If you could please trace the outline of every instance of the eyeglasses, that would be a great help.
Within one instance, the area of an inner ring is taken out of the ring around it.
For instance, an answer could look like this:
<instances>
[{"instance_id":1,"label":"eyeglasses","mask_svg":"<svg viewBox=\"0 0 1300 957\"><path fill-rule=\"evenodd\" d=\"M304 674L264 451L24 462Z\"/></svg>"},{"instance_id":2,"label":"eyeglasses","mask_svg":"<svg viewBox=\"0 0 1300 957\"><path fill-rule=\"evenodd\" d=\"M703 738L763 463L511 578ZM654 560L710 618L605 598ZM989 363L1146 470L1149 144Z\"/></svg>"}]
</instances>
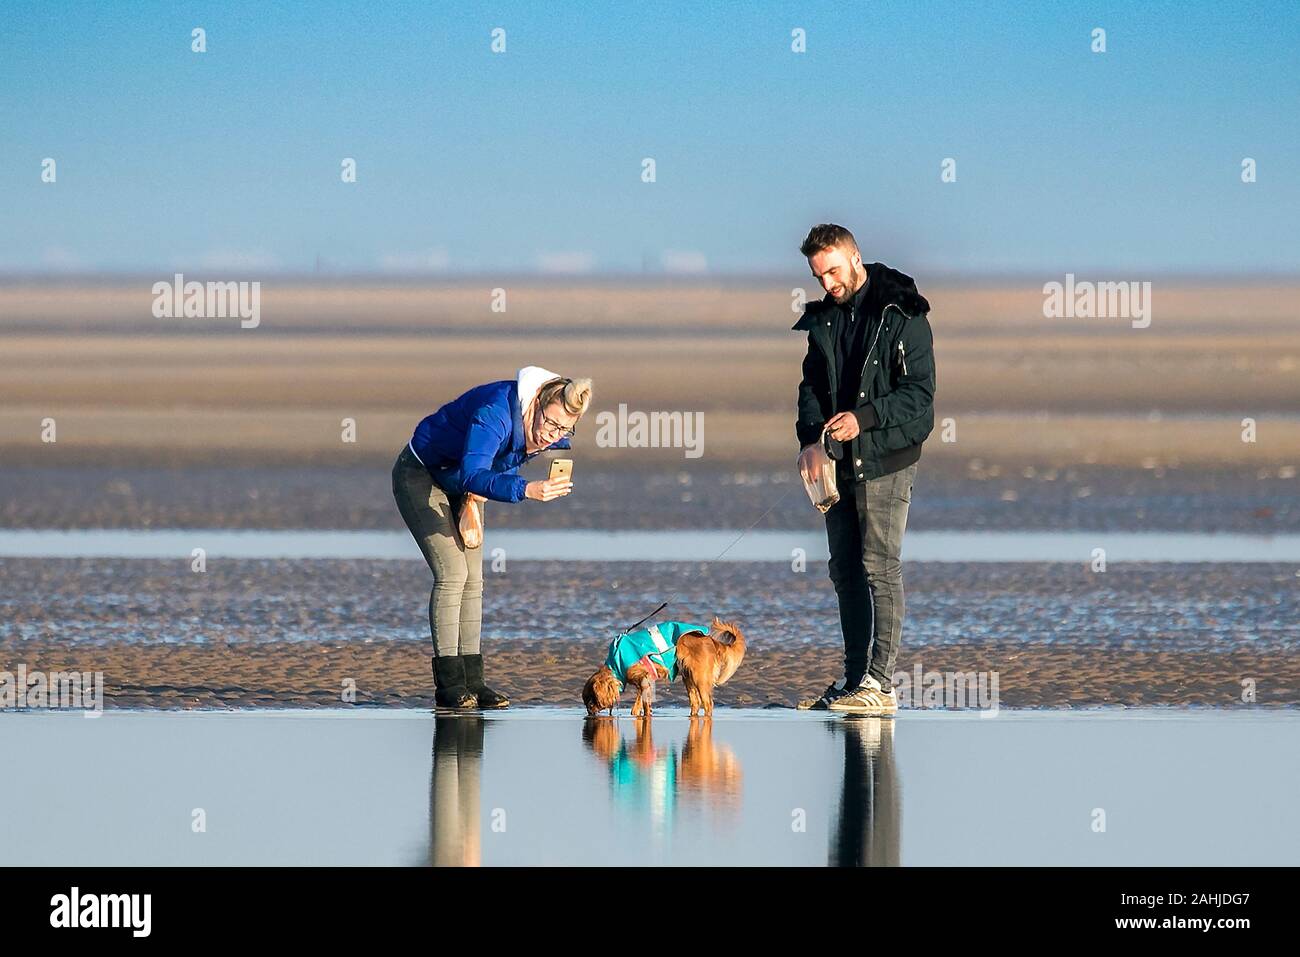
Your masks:
<instances>
[{"instance_id":1,"label":"eyeglasses","mask_svg":"<svg viewBox=\"0 0 1300 957\"><path fill-rule=\"evenodd\" d=\"M566 427L552 420L544 414L542 416L543 421L542 432L556 432L563 438L572 438L576 433L576 427Z\"/></svg>"}]
</instances>

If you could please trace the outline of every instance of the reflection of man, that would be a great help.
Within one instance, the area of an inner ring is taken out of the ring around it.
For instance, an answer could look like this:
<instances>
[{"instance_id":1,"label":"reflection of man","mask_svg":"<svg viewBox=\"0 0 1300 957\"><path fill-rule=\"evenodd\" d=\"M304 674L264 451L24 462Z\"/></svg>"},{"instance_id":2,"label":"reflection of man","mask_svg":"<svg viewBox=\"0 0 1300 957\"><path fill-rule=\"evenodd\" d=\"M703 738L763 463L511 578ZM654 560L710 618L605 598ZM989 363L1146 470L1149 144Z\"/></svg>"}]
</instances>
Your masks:
<instances>
[{"instance_id":1,"label":"reflection of man","mask_svg":"<svg viewBox=\"0 0 1300 957\"><path fill-rule=\"evenodd\" d=\"M822 432L830 434L832 456L838 456L837 483L841 498L826 512L830 576L837 594L845 651L845 674L806 706L867 714L887 714L898 710L891 680L900 643L904 610L901 547L921 446L932 430L935 372L928 304L911 278L881 263L863 264L854 236L842 226L826 224L813 227L800 249L827 294L822 300L808 303L795 329L808 332L808 346L799 387L796 431L801 447L798 466L806 480L817 468Z\"/></svg>"},{"instance_id":2,"label":"reflection of man","mask_svg":"<svg viewBox=\"0 0 1300 957\"><path fill-rule=\"evenodd\" d=\"M901 831L900 792L895 771L893 747L894 720L855 716L845 720L837 730L844 735L844 778L839 811L832 835L829 862L830 866L899 866L901 859Z\"/></svg>"}]
</instances>

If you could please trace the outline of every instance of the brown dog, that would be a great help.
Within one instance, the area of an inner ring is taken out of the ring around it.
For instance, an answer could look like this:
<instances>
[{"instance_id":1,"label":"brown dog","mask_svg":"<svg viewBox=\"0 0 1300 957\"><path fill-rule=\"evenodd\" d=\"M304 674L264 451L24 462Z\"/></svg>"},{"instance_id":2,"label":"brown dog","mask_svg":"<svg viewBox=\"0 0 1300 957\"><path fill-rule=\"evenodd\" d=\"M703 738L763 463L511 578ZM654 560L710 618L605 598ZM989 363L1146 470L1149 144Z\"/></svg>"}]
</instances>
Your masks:
<instances>
[{"instance_id":1,"label":"brown dog","mask_svg":"<svg viewBox=\"0 0 1300 957\"><path fill-rule=\"evenodd\" d=\"M680 675L687 690L692 718L698 713L711 717L713 709L713 688L725 683L738 669L745 655L746 639L734 623L721 621L715 615L706 634L701 628L683 631L673 643L676 657L675 670ZM669 669L653 655L647 655L626 667L621 680L609 662L615 657L613 644L610 658L588 679L581 695L589 716L608 710L611 716L624 688L629 685L637 689L632 715L650 717L654 682L673 679Z\"/></svg>"}]
</instances>

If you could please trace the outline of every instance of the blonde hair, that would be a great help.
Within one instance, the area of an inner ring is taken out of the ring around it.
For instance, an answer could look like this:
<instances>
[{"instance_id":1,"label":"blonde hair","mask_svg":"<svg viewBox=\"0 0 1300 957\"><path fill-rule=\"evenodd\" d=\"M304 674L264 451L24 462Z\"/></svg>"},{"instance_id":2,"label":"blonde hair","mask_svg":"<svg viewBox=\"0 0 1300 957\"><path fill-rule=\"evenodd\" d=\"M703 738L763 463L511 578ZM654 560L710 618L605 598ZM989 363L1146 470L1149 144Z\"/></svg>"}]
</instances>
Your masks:
<instances>
[{"instance_id":1,"label":"blonde hair","mask_svg":"<svg viewBox=\"0 0 1300 957\"><path fill-rule=\"evenodd\" d=\"M544 409L554 402L560 402L568 413L581 417L589 408L592 396L592 380L588 378L571 379L558 377L543 384L537 394L538 408Z\"/></svg>"}]
</instances>

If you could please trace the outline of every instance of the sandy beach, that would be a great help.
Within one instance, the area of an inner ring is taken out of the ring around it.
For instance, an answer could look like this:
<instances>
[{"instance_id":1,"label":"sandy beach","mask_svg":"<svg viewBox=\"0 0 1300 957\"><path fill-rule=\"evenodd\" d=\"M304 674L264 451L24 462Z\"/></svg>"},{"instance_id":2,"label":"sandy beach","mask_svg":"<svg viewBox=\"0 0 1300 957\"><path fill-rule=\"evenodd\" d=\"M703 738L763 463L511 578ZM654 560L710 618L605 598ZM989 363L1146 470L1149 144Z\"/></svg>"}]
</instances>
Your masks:
<instances>
[{"instance_id":1,"label":"sandy beach","mask_svg":"<svg viewBox=\"0 0 1300 957\"><path fill-rule=\"evenodd\" d=\"M791 290L811 284L795 275L787 281L507 282L508 311L490 310L491 282L266 282L259 328L218 321L152 318L148 281L74 279L0 283L0 528L402 529L389 489L392 459L420 418L467 387L535 362L596 380L595 411L574 440L576 495L554 504L488 505L489 529L587 529L820 528L793 474L792 404L805 340L792 331ZM1158 282L1151 326L1140 330L1123 320L1047 320L1034 284L926 281L939 365L935 434L925 447L909 520L911 530L1091 530L1280 533L1299 530L1300 286ZM224 562L197 577L182 563L0 559L7 595L0 664L104 671L108 707L337 707L343 680L356 681L358 706L431 706L425 606L429 575L422 562ZM908 564L908 621L899 668L999 672L1004 706L1062 708L1125 704L1241 707L1243 678L1257 680L1259 706L1300 705L1292 566L1168 565L1117 567L1104 577L1077 566ZM754 632L752 657L717 700L730 706L790 706L838 673L838 625L824 567L793 577L779 565L701 568L568 562L513 565L511 574L488 582L485 640L491 674L519 705L571 705L611 634L681 587L680 616L732 612ZM701 415L700 452L598 443L597 415L621 408ZM582 636L563 630L574 614L593 624ZM57 442L41 441L46 418L57 424Z\"/></svg>"},{"instance_id":2,"label":"sandy beach","mask_svg":"<svg viewBox=\"0 0 1300 957\"><path fill-rule=\"evenodd\" d=\"M242 330L236 320L157 320L150 315L150 283L141 281L0 283L0 332L7 361L0 373L0 451L8 465L368 465L383 467L422 416L474 384L512 376L519 366L535 363L596 381L595 412L672 410L703 413L705 426L700 458L686 458L681 448L621 448L597 444L594 417L581 428L573 448L580 463L675 471L737 463L754 471L788 470L795 452L792 406L806 339L793 331L792 289L812 287L809 277L792 274L789 280L646 283L507 282L508 312L491 311L492 283L364 284L266 282L260 326ZM1278 284L1194 285L1181 280L1158 284L1151 326L1134 329L1127 319L1045 319L1041 288L1034 285L948 285L917 277L929 296L939 370L935 426L952 419L946 438L937 434L926 451L931 460L981 461L983 468L1059 468L1083 464L1158 469L1218 466L1249 472L1300 466L1300 286ZM58 442L42 442L40 422L46 416L58 422ZM1242 418L1257 420L1256 442L1242 442ZM342 440L343 419L356 422L355 442ZM1212 374L1226 361L1233 375Z\"/></svg>"},{"instance_id":3,"label":"sandy beach","mask_svg":"<svg viewBox=\"0 0 1300 957\"><path fill-rule=\"evenodd\" d=\"M509 311L488 309L488 287L468 282L267 283L262 325L250 330L212 320L161 321L148 314L148 282L128 280L0 282L0 461L0 526L35 528L123 527L398 528L387 471L416 421L464 389L534 362L595 378L596 406L574 441L576 495L566 502L492 510L497 527L682 528L700 526L803 527L818 519L796 499L771 508L795 477L791 409L805 342L791 330L790 289L808 284L796 275L788 282L573 283L530 280L507 284ZM926 445L910 522L916 528L1178 529L1269 533L1300 529L1296 473L1300 463L1300 286L1195 284L1160 284L1158 308L1149 329L1111 320L1044 319L1041 291L1030 285L929 284L939 371L935 434ZM597 443L597 418L620 408L701 415L698 458L680 448L633 448ZM44 420L54 420L57 442L42 442ZM1254 442L1242 442L1244 419L1255 422ZM1209 375L1227 357L1234 375ZM355 441L343 441L344 422L355 425Z\"/></svg>"}]
</instances>

